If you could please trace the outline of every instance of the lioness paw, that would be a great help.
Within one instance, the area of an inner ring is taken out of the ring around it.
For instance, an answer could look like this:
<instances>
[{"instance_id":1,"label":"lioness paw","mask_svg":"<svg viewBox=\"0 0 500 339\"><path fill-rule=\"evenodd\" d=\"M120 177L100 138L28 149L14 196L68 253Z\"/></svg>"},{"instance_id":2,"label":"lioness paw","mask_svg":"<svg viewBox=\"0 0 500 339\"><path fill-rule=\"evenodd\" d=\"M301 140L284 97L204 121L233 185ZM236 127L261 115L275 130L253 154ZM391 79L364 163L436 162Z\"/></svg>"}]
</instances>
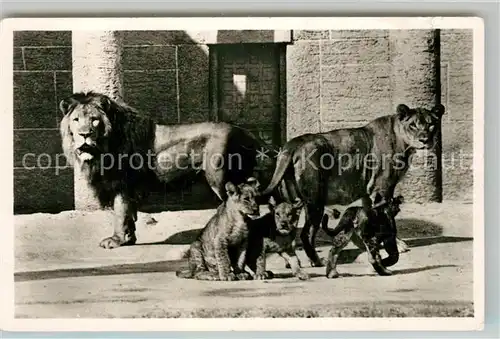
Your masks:
<instances>
[{"instance_id":1,"label":"lioness paw","mask_svg":"<svg viewBox=\"0 0 500 339\"><path fill-rule=\"evenodd\" d=\"M410 247L403 241L398 239L397 244L399 254L400 253L405 253L410 251Z\"/></svg>"},{"instance_id":2,"label":"lioness paw","mask_svg":"<svg viewBox=\"0 0 500 339\"><path fill-rule=\"evenodd\" d=\"M271 271L264 271L266 272L256 274L254 279L257 280L268 280L273 278L274 277L274 273Z\"/></svg>"}]
</instances>

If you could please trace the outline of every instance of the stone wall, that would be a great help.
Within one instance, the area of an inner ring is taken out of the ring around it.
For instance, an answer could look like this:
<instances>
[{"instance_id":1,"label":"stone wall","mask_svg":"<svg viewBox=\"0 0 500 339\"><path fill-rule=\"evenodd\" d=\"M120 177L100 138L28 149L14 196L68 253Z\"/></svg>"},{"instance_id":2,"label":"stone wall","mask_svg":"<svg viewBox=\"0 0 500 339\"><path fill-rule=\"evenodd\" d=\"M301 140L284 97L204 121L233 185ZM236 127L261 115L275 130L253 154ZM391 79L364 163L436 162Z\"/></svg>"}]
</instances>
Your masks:
<instances>
[{"instance_id":1,"label":"stone wall","mask_svg":"<svg viewBox=\"0 0 500 339\"><path fill-rule=\"evenodd\" d=\"M316 132L341 127L359 126L376 117L393 112L397 103L393 101L391 89L391 64L389 31L292 31L293 43L287 46L286 58L287 138L307 132ZM55 212L74 208L72 168L55 168L57 155L62 153L58 131L58 124L61 117L57 107L60 100L72 92L72 73L71 32L24 32L14 33L14 187L15 209L16 213ZM123 31L124 99L142 112L170 123L205 121L210 117L210 73L208 49L210 43L260 42L264 41L289 42L290 31L237 32L233 31L182 32ZM472 153L472 31L442 30L441 35L441 73L442 101L447 110L443 123L443 199L472 200L472 158L461 167L457 165L459 152ZM189 204L193 206L214 202L212 193L204 182L200 181L176 194L166 194L161 187L151 198L149 205L172 209ZM34 157L23 159L26 153L45 154L37 164ZM454 154L455 164L451 169L450 162ZM59 157L60 163L64 166L64 159Z\"/></svg>"},{"instance_id":2,"label":"stone wall","mask_svg":"<svg viewBox=\"0 0 500 339\"><path fill-rule=\"evenodd\" d=\"M347 31L293 31L293 44L287 47L287 139L306 132L319 132L337 128L361 126L379 116L394 113L399 102L395 102L392 87L394 83L391 54L391 42L388 30L351 30ZM441 30L441 74L442 102L446 108L446 114L443 119L442 137L443 143L443 199L448 200L452 199L466 201L472 199L472 157L460 164L460 150L467 156L472 154L473 113L472 108L472 31L462 30Z\"/></svg>"}]
</instances>

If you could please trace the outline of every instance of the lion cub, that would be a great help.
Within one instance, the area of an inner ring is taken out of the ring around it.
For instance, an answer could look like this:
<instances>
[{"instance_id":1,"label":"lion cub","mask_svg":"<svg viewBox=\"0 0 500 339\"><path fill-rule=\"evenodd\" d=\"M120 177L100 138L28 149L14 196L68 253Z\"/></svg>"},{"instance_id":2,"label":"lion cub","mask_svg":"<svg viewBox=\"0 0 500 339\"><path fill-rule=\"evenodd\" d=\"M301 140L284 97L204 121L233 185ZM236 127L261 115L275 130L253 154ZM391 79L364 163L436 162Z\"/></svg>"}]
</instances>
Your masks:
<instances>
[{"instance_id":1,"label":"lion cub","mask_svg":"<svg viewBox=\"0 0 500 339\"><path fill-rule=\"evenodd\" d=\"M226 281L251 279L250 274L244 271L247 246L248 226L251 217L256 217L260 215L259 206L256 202L259 183L254 177L248 179L246 183L242 183L237 186L230 182L225 183L226 192L228 196L226 200L220 204L215 213L201 232L198 237L191 245L187 253L190 268L184 271L179 271L175 274L180 278L204 280L217 280Z\"/></svg>"},{"instance_id":2,"label":"lion cub","mask_svg":"<svg viewBox=\"0 0 500 339\"><path fill-rule=\"evenodd\" d=\"M249 227L249 232L246 264L250 270L254 273L253 278L256 280L271 279L274 274L270 271L266 271L266 256L273 253L279 254L291 268L294 275L302 280L309 279L309 275L301 269L299 260L295 251L295 242L297 231L297 225L303 205L302 201L298 198L293 204L285 202L277 203L273 197L270 197L268 206L271 212L260 218L251 221Z\"/></svg>"},{"instance_id":3,"label":"lion cub","mask_svg":"<svg viewBox=\"0 0 500 339\"><path fill-rule=\"evenodd\" d=\"M369 197L365 196L362 200L362 207L354 206L347 209L343 214L337 226L332 230L328 228L328 215L325 214L322 223L322 229L333 238L333 245L329 253L328 261L326 267L326 276L329 278L335 278L339 276L336 268L338 257L342 249L352 240L355 245L359 248L367 251L370 263L379 275L390 275L393 273L386 268L397 263L399 259L399 253L397 245L397 232L395 220L396 215L400 212L400 206L403 202L403 197L399 196L388 201L382 201L380 196L376 196L374 205ZM381 259L379 252L382 245L388 254L387 258Z\"/></svg>"}]
</instances>

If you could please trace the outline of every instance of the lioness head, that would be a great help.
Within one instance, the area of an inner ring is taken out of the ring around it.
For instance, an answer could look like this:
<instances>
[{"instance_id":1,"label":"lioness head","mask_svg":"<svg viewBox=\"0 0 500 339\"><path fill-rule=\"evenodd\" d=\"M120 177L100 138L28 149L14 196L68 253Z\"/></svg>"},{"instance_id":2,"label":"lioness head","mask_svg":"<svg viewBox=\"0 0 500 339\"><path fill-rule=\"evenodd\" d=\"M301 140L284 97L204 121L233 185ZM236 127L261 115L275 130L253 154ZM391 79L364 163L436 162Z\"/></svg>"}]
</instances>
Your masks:
<instances>
[{"instance_id":1,"label":"lioness head","mask_svg":"<svg viewBox=\"0 0 500 339\"><path fill-rule=\"evenodd\" d=\"M284 202L277 203L275 199L271 195L268 206L270 210L274 217L276 228L279 233L283 235L287 235L288 234L297 228L297 226L301 210L303 206L303 202L298 198L292 203Z\"/></svg>"},{"instance_id":2,"label":"lioness head","mask_svg":"<svg viewBox=\"0 0 500 339\"><path fill-rule=\"evenodd\" d=\"M75 157L82 162L91 161L100 154L106 151L108 137L111 131L111 123L107 113L111 104L111 100L106 96L90 92L86 94L80 93L75 94L68 98L61 101L59 107L64 116L61 122L60 128L63 144L63 148L70 162Z\"/></svg>"},{"instance_id":3,"label":"lioness head","mask_svg":"<svg viewBox=\"0 0 500 339\"><path fill-rule=\"evenodd\" d=\"M225 184L226 192L228 196L227 201L228 207L239 212L242 216L257 217L260 215L260 209L257 203L256 199L259 195L259 183L257 179L251 177L245 182L235 186L232 182L228 182Z\"/></svg>"},{"instance_id":4,"label":"lioness head","mask_svg":"<svg viewBox=\"0 0 500 339\"><path fill-rule=\"evenodd\" d=\"M429 110L421 107L412 109L401 103L397 108L397 113L400 124L402 128L402 136L406 144L417 149L429 149L434 147L434 136L437 130L440 126L441 118L445 110L444 106L440 104Z\"/></svg>"}]
</instances>

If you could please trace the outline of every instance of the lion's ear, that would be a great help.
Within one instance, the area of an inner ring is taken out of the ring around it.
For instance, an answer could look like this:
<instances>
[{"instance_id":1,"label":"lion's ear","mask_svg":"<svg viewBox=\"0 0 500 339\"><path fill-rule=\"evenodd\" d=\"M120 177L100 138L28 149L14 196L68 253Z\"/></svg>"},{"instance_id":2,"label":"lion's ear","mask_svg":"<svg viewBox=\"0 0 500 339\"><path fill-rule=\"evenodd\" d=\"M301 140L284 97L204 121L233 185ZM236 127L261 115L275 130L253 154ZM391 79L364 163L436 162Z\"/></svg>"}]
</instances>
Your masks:
<instances>
[{"instance_id":1,"label":"lion's ear","mask_svg":"<svg viewBox=\"0 0 500 339\"><path fill-rule=\"evenodd\" d=\"M303 206L303 202L300 198L296 198L293 204L294 209L295 208L301 208Z\"/></svg>"},{"instance_id":2,"label":"lion's ear","mask_svg":"<svg viewBox=\"0 0 500 339\"><path fill-rule=\"evenodd\" d=\"M59 108L62 114L65 115L69 112L69 107L70 109L71 103L72 103L70 99L62 99L59 104Z\"/></svg>"},{"instance_id":3,"label":"lion's ear","mask_svg":"<svg viewBox=\"0 0 500 339\"><path fill-rule=\"evenodd\" d=\"M399 119L401 120L405 118L409 115L410 111L410 109L407 105L403 104L399 104L396 109Z\"/></svg>"},{"instance_id":4,"label":"lion's ear","mask_svg":"<svg viewBox=\"0 0 500 339\"><path fill-rule=\"evenodd\" d=\"M274 209L276 207L277 203L274 197L272 196L270 196L268 202L269 207L270 209Z\"/></svg>"},{"instance_id":5,"label":"lion's ear","mask_svg":"<svg viewBox=\"0 0 500 339\"><path fill-rule=\"evenodd\" d=\"M231 196L238 193L238 190L236 186L231 182L227 182L225 185L226 193L227 191L228 196Z\"/></svg>"},{"instance_id":6,"label":"lion's ear","mask_svg":"<svg viewBox=\"0 0 500 339\"><path fill-rule=\"evenodd\" d=\"M259 189L260 185L259 181L254 177L249 177L246 182L249 185L253 187L257 190Z\"/></svg>"},{"instance_id":7,"label":"lion's ear","mask_svg":"<svg viewBox=\"0 0 500 339\"><path fill-rule=\"evenodd\" d=\"M444 115L445 111L445 107L441 104L437 104L432 110L433 113L439 118L440 118Z\"/></svg>"},{"instance_id":8,"label":"lion's ear","mask_svg":"<svg viewBox=\"0 0 500 339\"><path fill-rule=\"evenodd\" d=\"M111 98L105 95L101 95L100 100L100 105L103 111L107 113L108 112L110 112L111 106L112 105Z\"/></svg>"}]
</instances>

